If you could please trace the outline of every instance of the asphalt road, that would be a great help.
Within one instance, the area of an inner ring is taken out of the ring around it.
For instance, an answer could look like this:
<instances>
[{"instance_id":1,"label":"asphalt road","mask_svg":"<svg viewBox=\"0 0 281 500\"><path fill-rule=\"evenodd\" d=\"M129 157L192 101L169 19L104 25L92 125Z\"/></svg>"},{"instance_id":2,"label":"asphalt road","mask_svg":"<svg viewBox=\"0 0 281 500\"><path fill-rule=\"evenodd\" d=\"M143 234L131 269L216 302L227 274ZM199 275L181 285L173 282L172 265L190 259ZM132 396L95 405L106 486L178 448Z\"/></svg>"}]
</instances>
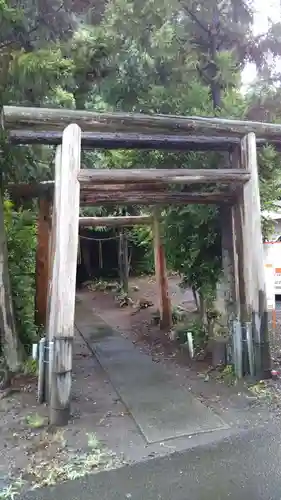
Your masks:
<instances>
[{"instance_id":1,"label":"asphalt road","mask_svg":"<svg viewBox=\"0 0 281 500\"><path fill-rule=\"evenodd\" d=\"M246 431L238 436L205 447L195 448L182 453L177 453L164 458L158 458L112 471L102 472L83 479L65 483L51 489L38 490L24 496L24 500L122 500L126 499L141 500L281 500L281 449L280 426L260 429L251 432Z\"/></svg>"}]
</instances>

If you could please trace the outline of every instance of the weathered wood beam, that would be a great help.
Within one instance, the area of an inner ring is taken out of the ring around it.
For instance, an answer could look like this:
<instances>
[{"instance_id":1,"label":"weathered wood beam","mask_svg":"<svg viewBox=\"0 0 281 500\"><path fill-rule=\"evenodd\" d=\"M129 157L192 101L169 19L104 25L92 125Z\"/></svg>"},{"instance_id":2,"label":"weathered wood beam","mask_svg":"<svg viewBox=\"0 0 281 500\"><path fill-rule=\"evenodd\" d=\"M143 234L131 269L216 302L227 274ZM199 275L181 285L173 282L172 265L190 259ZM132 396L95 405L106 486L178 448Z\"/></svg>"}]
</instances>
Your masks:
<instances>
[{"instance_id":1,"label":"weathered wood beam","mask_svg":"<svg viewBox=\"0 0 281 500\"><path fill-rule=\"evenodd\" d=\"M198 133L202 135L218 135L242 136L253 131L258 136L265 139L280 138L281 124L265 123L253 121L246 121L209 117L183 116L151 114L152 115L127 113L98 113L90 111L82 111L63 109L34 108L13 106L3 106L2 121L6 130L16 129L43 130L62 130L68 125L72 123L79 125L84 132L120 132L125 131L138 133L166 133L177 136Z\"/></svg>"},{"instance_id":2,"label":"weathered wood beam","mask_svg":"<svg viewBox=\"0 0 281 500\"><path fill-rule=\"evenodd\" d=\"M268 332L268 314L267 307L263 249L261 223L261 213L257 158L256 149L255 134L251 133L245 136L241 142L241 159L242 167L251 170L251 181L244 186L240 197L234 208L234 219L236 234L236 250L238 261L239 289L241 318L242 324L249 323L253 326L254 343L256 350L255 356L256 366L256 374L260 379L269 376L270 370L270 362Z\"/></svg>"},{"instance_id":3,"label":"weathered wood beam","mask_svg":"<svg viewBox=\"0 0 281 500\"><path fill-rule=\"evenodd\" d=\"M42 196L39 200L39 211L37 227L37 239L36 262L36 282L35 305L35 321L38 327L46 327L48 294L49 276L49 240L51 225L50 218L51 220L51 203L48 196Z\"/></svg>"},{"instance_id":4,"label":"weathered wood beam","mask_svg":"<svg viewBox=\"0 0 281 500\"><path fill-rule=\"evenodd\" d=\"M234 170L225 169L209 170L200 169L196 170L182 169L176 169L172 170L168 169L128 169L110 170L104 169L82 170L79 179L81 183L81 193L88 191L99 191L99 185L103 184L103 190L113 191L115 190L134 191L136 181L138 191L150 189L154 191L164 189L166 184L188 184L217 183L226 184L235 183L242 184L248 181L250 177L249 173L238 169ZM16 197L33 198L45 193L52 193L54 188L54 181L42 181L44 182L27 184L23 183L17 184L11 183L6 186L7 191Z\"/></svg>"},{"instance_id":5,"label":"weathered wood beam","mask_svg":"<svg viewBox=\"0 0 281 500\"><path fill-rule=\"evenodd\" d=\"M174 192L167 189L168 185L157 183L150 183L139 185L134 184L94 186L90 188L86 185L81 186L80 196L81 206L90 205L127 203L135 203L143 205L150 204L154 199L156 204L161 203L171 204L194 203L220 203L228 202L232 203L236 196L236 190L232 191L222 191L199 193ZM51 195L54 189L54 183L51 181L47 183L30 185L26 184L11 185L6 188L13 196L30 198L49 193Z\"/></svg>"},{"instance_id":6,"label":"weathered wood beam","mask_svg":"<svg viewBox=\"0 0 281 500\"><path fill-rule=\"evenodd\" d=\"M232 150L239 142L239 138L225 137L215 137L189 136L173 136L162 134L140 134L127 132L123 133L105 132L84 132L81 137L83 149L129 149L150 150L187 151L217 151ZM38 144L47 145L60 145L62 138L62 131L56 131L18 130L10 130L8 136L9 144L18 145Z\"/></svg>"},{"instance_id":7,"label":"weathered wood beam","mask_svg":"<svg viewBox=\"0 0 281 500\"><path fill-rule=\"evenodd\" d=\"M129 268L128 245L128 239L126 231L122 226L119 233L119 241L118 256L119 266L120 284L125 294L128 294L129 288Z\"/></svg>"},{"instance_id":8,"label":"weathered wood beam","mask_svg":"<svg viewBox=\"0 0 281 500\"><path fill-rule=\"evenodd\" d=\"M81 137L82 141L82 149L130 149L172 151L233 151L239 144L239 138L230 136L226 137L217 137L194 135L182 136L159 134L139 134L127 132L83 132ZM9 143L13 145L23 145L39 144L53 146L57 146L61 143L62 137L62 131L24 130L10 130L8 136ZM279 152L281 149L281 140L277 138L268 140L261 138L257 140L257 147L265 146L269 141Z\"/></svg>"},{"instance_id":9,"label":"weathered wood beam","mask_svg":"<svg viewBox=\"0 0 281 500\"><path fill-rule=\"evenodd\" d=\"M218 329L218 333L223 337L225 333L228 335L234 319L237 319L238 315L237 306L238 308L239 300L235 279L237 280L237 271L235 265L235 236L233 218L233 205L224 204L226 205L219 207L219 213L221 233L222 259L222 272L217 287L216 308L220 315L219 322L216 326ZM240 144L230 157L229 168L234 169L239 169L240 163L235 162L236 158L235 152L240 149ZM221 361L225 362L226 358Z\"/></svg>"},{"instance_id":10,"label":"weathered wood beam","mask_svg":"<svg viewBox=\"0 0 281 500\"><path fill-rule=\"evenodd\" d=\"M237 281L237 275L235 263L235 237L233 219L233 205L226 204L219 207L219 213L221 229L222 261L222 271L217 287L216 303L215 304L216 309L219 313L219 319L215 326L215 335L226 341L218 342L214 342L213 361L214 366L220 363L227 363L227 358L226 339L233 330L234 321L238 319L239 303L239 296L237 292L235 277ZM235 375L239 378L243 377L239 369L240 365L237 363L236 350L232 342L231 347L232 361L235 367ZM217 359L218 355L222 359ZM223 348L223 352L220 350Z\"/></svg>"},{"instance_id":11,"label":"weathered wood beam","mask_svg":"<svg viewBox=\"0 0 281 500\"><path fill-rule=\"evenodd\" d=\"M226 192L202 192L196 193L174 192L146 192L132 191L127 193L117 192L110 193L101 190L101 191L94 194L90 193L81 193L80 202L81 206L108 205L156 205L185 204L215 204L232 203L236 200L236 195Z\"/></svg>"},{"instance_id":12,"label":"weathered wood beam","mask_svg":"<svg viewBox=\"0 0 281 500\"><path fill-rule=\"evenodd\" d=\"M17 184L13 183L9 183L6 187L7 192L11 194L14 198L36 198L40 196L45 194L52 195L54 188L54 181L43 181L43 182L27 184L28 183L21 183ZM108 184L103 186L103 190L114 191L118 190L127 192L135 189L135 183L125 183L123 184ZM148 182L144 183L138 183L138 190L150 191L153 190L162 190L167 188L167 184L153 182L149 183ZM89 192L100 191L100 185L97 186L85 184L81 186L81 192Z\"/></svg>"},{"instance_id":13,"label":"weathered wood beam","mask_svg":"<svg viewBox=\"0 0 281 500\"><path fill-rule=\"evenodd\" d=\"M152 223L152 216L148 215L142 215L138 216L120 216L98 217L79 217L79 226L82 227L128 227L136 225L148 225Z\"/></svg>"},{"instance_id":14,"label":"weathered wood beam","mask_svg":"<svg viewBox=\"0 0 281 500\"><path fill-rule=\"evenodd\" d=\"M175 151L233 151L240 141L239 137L225 136L218 137L191 135L185 136L175 135L134 133L126 132L121 133L107 132L83 132L81 137L83 149L129 149ZM55 146L60 144L62 139L62 131L10 130L8 134L9 143L13 145L28 145L37 144ZM281 151L281 140L277 138L273 138L268 141L263 138L257 139L257 147L261 147L270 142L277 150Z\"/></svg>"},{"instance_id":15,"label":"weathered wood beam","mask_svg":"<svg viewBox=\"0 0 281 500\"><path fill-rule=\"evenodd\" d=\"M168 279L167 274L165 254L165 250L163 242L162 226L160 220L160 214L158 210L154 208L153 219L154 250L155 270L156 280L158 288L158 294L160 317L160 328L168 330L172 328L172 307L169 292Z\"/></svg>"},{"instance_id":16,"label":"weathered wood beam","mask_svg":"<svg viewBox=\"0 0 281 500\"><path fill-rule=\"evenodd\" d=\"M71 391L72 381L72 362L74 327L76 276L78 245L79 213L79 193L80 187L77 179L77 175L80 168L81 130L75 123L65 128L61 149L61 161L56 166L55 205L56 219L54 239L54 257L51 292L50 324L53 329L50 336L53 342L53 347L51 367L51 381L50 390L51 394L50 409L50 424L55 426L67 424L70 414Z\"/></svg>"},{"instance_id":17,"label":"weathered wood beam","mask_svg":"<svg viewBox=\"0 0 281 500\"><path fill-rule=\"evenodd\" d=\"M250 173L245 170L219 169L156 169L152 169L84 169L79 172L79 180L82 185L88 185L92 182L95 187L98 184L108 184L150 182L159 182L167 184L198 184L221 183L225 184L232 183L246 183L250 178Z\"/></svg>"},{"instance_id":18,"label":"weathered wood beam","mask_svg":"<svg viewBox=\"0 0 281 500\"><path fill-rule=\"evenodd\" d=\"M43 181L43 182L27 184L25 183L14 184L16 183L10 183L6 186L6 190L13 196L23 198L35 198L43 194L52 193L54 188L54 181Z\"/></svg>"},{"instance_id":19,"label":"weathered wood beam","mask_svg":"<svg viewBox=\"0 0 281 500\"><path fill-rule=\"evenodd\" d=\"M56 148L55 163L55 173L57 189L54 189L53 196L53 203L50 238L49 243L49 282L48 286L47 309L46 333L49 349L46 350L46 362L44 369L44 380L43 387L42 402L48 402L50 405L51 397L52 368L51 359L51 347L56 329L56 324L57 318L54 312L56 309L56 295L53 290L53 282L58 272L58 259L55 259L56 253L57 221L57 209L59 202L59 178L58 174L61 168L61 153L62 147L61 145Z\"/></svg>"},{"instance_id":20,"label":"weathered wood beam","mask_svg":"<svg viewBox=\"0 0 281 500\"><path fill-rule=\"evenodd\" d=\"M100 192L101 188L103 191L107 191L109 194L116 191L121 191L125 193L131 191L135 191L136 187L136 183L129 183L118 184L120 183L114 184L102 184L104 185L98 184L97 185L91 184L81 184L81 192L86 193L91 193ZM160 181L154 182L137 183L137 190L142 192L153 191L165 191L169 189L169 185Z\"/></svg>"}]
</instances>

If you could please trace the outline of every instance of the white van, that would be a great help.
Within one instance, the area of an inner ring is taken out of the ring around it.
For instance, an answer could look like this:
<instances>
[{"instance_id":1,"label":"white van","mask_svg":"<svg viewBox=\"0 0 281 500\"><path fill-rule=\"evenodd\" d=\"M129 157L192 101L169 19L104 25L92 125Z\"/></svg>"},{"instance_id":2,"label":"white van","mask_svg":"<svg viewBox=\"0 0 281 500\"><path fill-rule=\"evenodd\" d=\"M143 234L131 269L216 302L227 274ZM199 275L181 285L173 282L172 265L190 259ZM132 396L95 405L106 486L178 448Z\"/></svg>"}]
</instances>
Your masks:
<instances>
[{"instance_id":1,"label":"white van","mask_svg":"<svg viewBox=\"0 0 281 500\"><path fill-rule=\"evenodd\" d=\"M270 242L265 242L263 246L264 248L265 268L269 270L273 270L274 278L274 295L281 295L281 235L276 241Z\"/></svg>"},{"instance_id":2,"label":"white van","mask_svg":"<svg viewBox=\"0 0 281 500\"><path fill-rule=\"evenodd\" d=\"M272 270L274 275L274 291L275 295L281 295L281 202L278 201L275 203L276 207L276 211L272 212L266 211L262 213L263 217L273 222L273 234L269 242L264 243L265 259L265 264L267 279L270 282L272 279ZM271 279L269 278L271 273Z\"/></svg>"}]
</instances>

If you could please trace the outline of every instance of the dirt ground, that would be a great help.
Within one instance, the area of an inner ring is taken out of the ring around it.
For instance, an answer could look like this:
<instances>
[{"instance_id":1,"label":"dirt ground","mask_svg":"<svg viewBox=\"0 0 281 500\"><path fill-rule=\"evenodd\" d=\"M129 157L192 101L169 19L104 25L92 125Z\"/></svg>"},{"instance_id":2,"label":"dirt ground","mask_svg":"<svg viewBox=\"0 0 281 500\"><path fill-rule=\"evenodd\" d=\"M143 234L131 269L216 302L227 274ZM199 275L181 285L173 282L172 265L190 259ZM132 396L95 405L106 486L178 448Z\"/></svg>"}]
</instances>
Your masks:
<instances>
[{"instance_id":1,"label":"dirt ground","mask_svg":"<svg viewBox=\"0 0 281 500\"><path fill-rule=\"evenodd\" d=\"M157 287L154 277L144 278L131 278L129 292L130 297L136 302L140 299L144 298L154 303L151 307L139 311L135 314L132 308L128 307L121 308L117 306L114 292L103 292L96 290L92 292L93 307L95 312L109 325L137 345L142 350L151 356L155 362L165 363L167 368L173 371L180 370L180 374L186 378L189 383L193 380L198 381L198 375L201 379L203 373L208 375L203 379L213 382L218 380L224 384L205 384L198 389L201 397L207 404L219 398L221 400L226 399L225 404L229 403L229 390L233 383L232 375L220 379L210 365L210 360L191 360L187 350L170 338L169 332L162 331L152 322L153 312L158 308ZM276 330L269 332L269 337L272 360L272 368L277 371L277 378L261 384L255 388L260 394L265 395L268 402L275 408L281 403L281 296L276 303ZM169 291L173 306L181 306L186 311L195 311L194 299L191 290L182 290L179 286L180 280L178 276L169 276Z\"/></svg>"},{"instance_id":2,"label":"dirt ground","mask_svg":"<svg viewBox=\"0 0 281 500\"><path fill-rule=\"evenodd\" d=\"M67 428L53 429L48 426L48 408L44 405L39 405L36 400L36 376L22 376L14 380L11 390L0 394L0 499L12 499L23 488L37 488L105 469L171 452L172 447L161 443L151 447L145 444L126 408L82 337L77 332L74 341L72 418ZM153 306L136 312L129 306L122 308L116 301L115 292L80 290L77 295L78 300L90 304L94 314L107 324L132 341L138 349L150 355L155 362L164 363L172 377L176 377L206 405L223 415L224 420L231 425L253 426L258 424L265 401L266 411L270 400L270 409L278 412L281 399L281 388L279 380L272 382L271 393L266 385L260 385L254 393L249 394L243 384L233 384L233 379L222 379L215 374L208 372L209 367L207 362L192 363L186 351L170 339L168 332L161 332L158 326L152 324L152 313L157 307L156 283L153 277L132 279L130 285L130 294L133 299L146 298L152 302ZM192 311L194 307L192 293L181 291L178 286L179 279L173 275L169 280L173 305L182 304L185 309ZM176 449L186 449L186 441L178 441Z\"/></svg>"},{"instance_id":3,"label":"dirt ground","mask_svg":"<svg viewBox=\"0 0 281 500\"><path fill-rule=\"evenodd\" d=\"M95 312L108 324L123 335L131 340L152 356L155 361L158 358L162 361L174 358L180 363L181 359L185 366L191 365L189 355L184 351L174 342L170 338L169 332L160 330L158 325L153 324L153 313L158 309L157 286L154 277L130 279L129 295L135 303L143 299L151 302L152 306L136 311L131 306L119 307L115 297L116 293L107 291L103 292L96 290L92 292L93 307ZM194 311L195 306L191 290L183 291L178 286L180 279L176 276L169 277L169 290L173 306L181 306L188 311ZM202 362L200 362L200 370L203 366Z\"/></svg>"},{"instance_id":4,"label":"dirt ground","mask_svg":"<svg viewBox=\"0 0 281 500\"><path fill-rule=\"evenodd\" d=\"M84 343L78 336L75 341L73 361L73 380L72 417L67 427L55 429L48 425L48 409L46 405L37 403L37 381L35 377L21 376L14 380L12 388L1 394L0 407L0 499L13 500L18 493L26 489L49 486L68 479L74 479L86 474L122 465L123 459L107 448L103 442L97 438L96 429L101 426L103 433L107 425L106 418L113 413L112 407L117 415L126 411L116 397L97 362L93 362L93 358Z\"/></svg>"}]
</instances>

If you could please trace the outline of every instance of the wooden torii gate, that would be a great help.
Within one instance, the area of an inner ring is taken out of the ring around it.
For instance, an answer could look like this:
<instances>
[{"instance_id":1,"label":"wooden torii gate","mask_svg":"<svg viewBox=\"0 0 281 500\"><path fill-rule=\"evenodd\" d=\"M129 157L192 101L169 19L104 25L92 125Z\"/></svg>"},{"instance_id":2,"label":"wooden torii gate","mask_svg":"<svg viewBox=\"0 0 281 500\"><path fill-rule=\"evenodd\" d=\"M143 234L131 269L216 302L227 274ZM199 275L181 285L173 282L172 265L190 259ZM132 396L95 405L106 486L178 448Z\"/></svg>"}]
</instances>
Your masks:
<instances>
[{"instance_id":1,"label":"wooden torii gate","mask_svg":"<svg viewBox=\"0 0 281 500\"><path fill-rule=\"evenodd\" d=\"M160 218L155 210L153 215L123 216L93 217L79 217L79 227L108 227L121 228L139 225L150 225L153 231L154 245L155 271L155 275L158 288L159 307L160 319L160 328L165 329L170 329L172 326L172 312L171 301L169 295L165 255L163 240L161 233L161 229ZM128 291L128 280L129 276L128 261L128 255L127 255L123 264L126 269L123 269L123 281L124 291Z\"/></svg>"},{"instance_id":2,"label":"wooden torii gate","mask_svg":"<svg viewBox=\"0 0 281 500\"><path fill-rule=\"evenodd\" d=\"M50 423L58 425L67 423L70 412L72 365L72 351L74 324L76 267L78 242L79 205L125 204L152 205L199 203L213 203L221 205L222 229L222 252L226 291L225 302L228 316L240 329L243 324L251 325L256 353L256 365L258 373L264 377L269 370L268 326L262 241L256 139L255 133L259 135L259 143L263 145L266 140L276 141L278 146L281 129L280 125L210 118L133 114L99 114L94 112L12 107L4 107L2 119L11 142L19 144L34 143L57 144L51 244L49 303L47 323L48 337L54 344L53 358L50 364ZM231 165L213 170L166 169L122 170L80 170L80 154L83 143L86 147L158 149L173 150L218 150L231 152ZM181 191L176 186L183 185L217 185L214 191ZM190 132L197 132L199 136L191 136Z\"/></svg>"}]
</instances>

